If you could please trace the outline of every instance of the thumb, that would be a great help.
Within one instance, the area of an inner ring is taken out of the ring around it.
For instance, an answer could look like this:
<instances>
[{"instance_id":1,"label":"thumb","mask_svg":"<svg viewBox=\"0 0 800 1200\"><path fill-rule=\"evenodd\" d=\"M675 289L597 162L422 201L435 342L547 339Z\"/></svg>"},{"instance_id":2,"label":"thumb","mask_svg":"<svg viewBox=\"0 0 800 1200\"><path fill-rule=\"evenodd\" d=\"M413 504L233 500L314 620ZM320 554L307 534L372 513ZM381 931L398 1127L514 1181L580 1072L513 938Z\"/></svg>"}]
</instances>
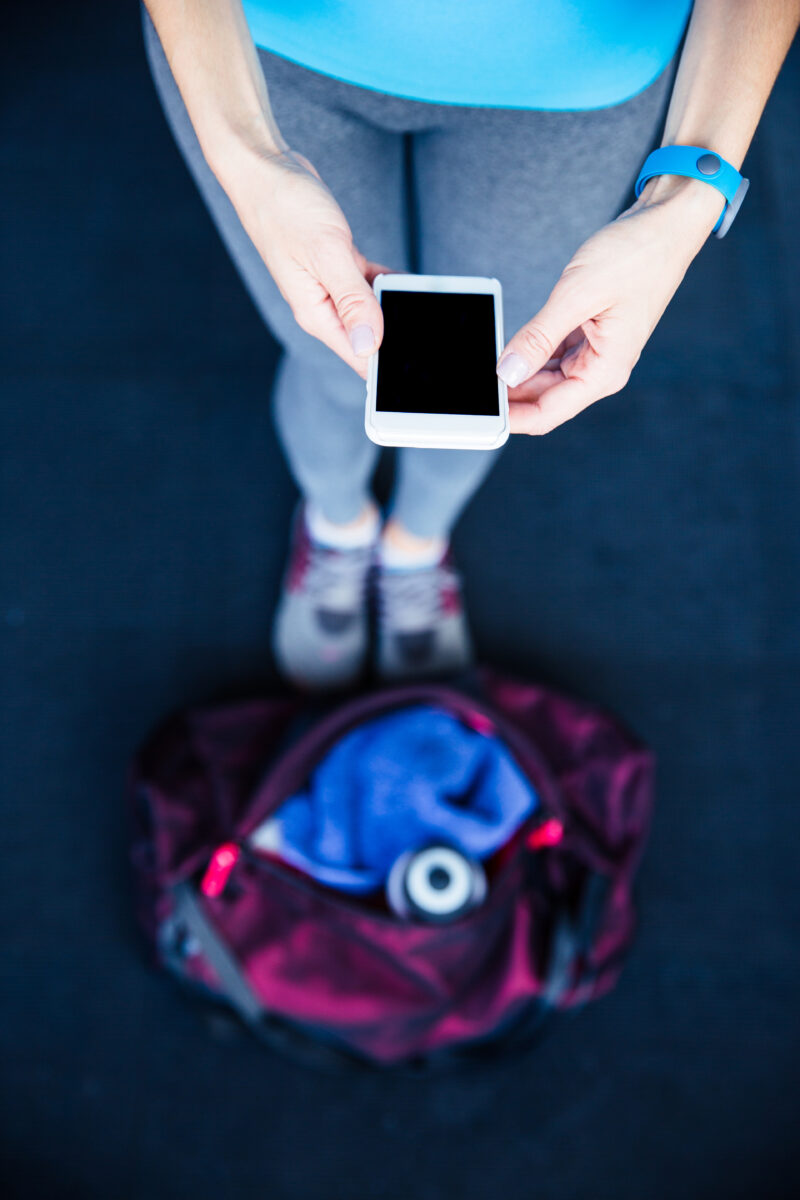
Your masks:
<instances>
[{"instance_id":1,"label":"thumb","mask_svg":"<svg viewBox=\"0 0 800 1200\"><path fill-rule=\"evenodd\" d=\"M496 368L497 375L510 387L517 386L546 365L564 339L590 317L595 315L581 291L575 288L574 283L565 284L562 277L553 289L545 304L534 317L521 328L507 344Z\"/></svg>"},{"instance_id":2,"label":"thumb","mask_svg":"<svg viewBox=\"0 0 800 1200\"><path fill-rule=\"evenodd\" d=\"M378 348L383 336L383 314L376 296L356 262L353 250L334 244L332 250L324 256L319 265L319 280L328 291L343 326L349 337L354 353L360 356L369 356Z\"/></svg>"}]
</instances>

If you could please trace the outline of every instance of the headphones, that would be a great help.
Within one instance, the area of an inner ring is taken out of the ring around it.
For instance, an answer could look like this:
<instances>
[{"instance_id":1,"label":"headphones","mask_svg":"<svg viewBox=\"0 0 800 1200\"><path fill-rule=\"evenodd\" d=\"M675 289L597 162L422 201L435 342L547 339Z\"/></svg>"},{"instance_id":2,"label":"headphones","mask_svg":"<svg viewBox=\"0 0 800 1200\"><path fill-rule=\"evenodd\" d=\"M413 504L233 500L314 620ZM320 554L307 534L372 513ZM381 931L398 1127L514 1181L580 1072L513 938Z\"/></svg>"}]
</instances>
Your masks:
<instances>
[{"instance_id":1,"label":"headphones","mask_svg":"<svg viewBox=\"0 0 800 1200\"><path fill-rule=\"evenodd\" d=\"M442 843L434 843L420 849L407 851L396 860L389 873L386 885L386 896L390 907L399 916L412 920L441 923L457 919L482 903L488 891L486 875L480 863L468 857L455 847Z\"/></svg>"}]
</instances>

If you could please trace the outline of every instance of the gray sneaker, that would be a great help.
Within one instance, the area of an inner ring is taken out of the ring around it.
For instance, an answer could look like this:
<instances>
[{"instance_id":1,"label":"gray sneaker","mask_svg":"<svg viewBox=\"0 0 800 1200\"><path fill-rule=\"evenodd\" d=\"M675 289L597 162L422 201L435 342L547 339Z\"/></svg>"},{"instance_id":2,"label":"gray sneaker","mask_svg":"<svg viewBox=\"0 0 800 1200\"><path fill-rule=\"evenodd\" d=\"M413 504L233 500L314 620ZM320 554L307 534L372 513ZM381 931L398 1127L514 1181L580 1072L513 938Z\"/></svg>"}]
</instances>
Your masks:
<instances>
[{"instance_id":1,"label":"gray sneaker","mask_svg":"<svg viewBox=\"0 0 800 1200\"><path fill-rule=\"evenodd\" d=\"M305 507L301 502L294 516L290 556L273 625L272 645L275 658L282 673L298 687L310 690L332 690L348 687L357 682L365 664L369 639L368 582L373 552L372 546L342 550L321 545L310 537L305 519Z\"/></svg>"},{"instance_id":2,"label":"gray sneaker","mask_svg":"<svg viewBox=\"0 0 800 1200\"><path fill-rule=\"evenodd\" d=\"M433 678L460 673L473 662L473 648L463 605L460 576L455 567L450 547L435 566L408 570L377 567L375 576L376 620L376 671L381 680L390 681L417 678Z\"/></svg>"}]
</instances>

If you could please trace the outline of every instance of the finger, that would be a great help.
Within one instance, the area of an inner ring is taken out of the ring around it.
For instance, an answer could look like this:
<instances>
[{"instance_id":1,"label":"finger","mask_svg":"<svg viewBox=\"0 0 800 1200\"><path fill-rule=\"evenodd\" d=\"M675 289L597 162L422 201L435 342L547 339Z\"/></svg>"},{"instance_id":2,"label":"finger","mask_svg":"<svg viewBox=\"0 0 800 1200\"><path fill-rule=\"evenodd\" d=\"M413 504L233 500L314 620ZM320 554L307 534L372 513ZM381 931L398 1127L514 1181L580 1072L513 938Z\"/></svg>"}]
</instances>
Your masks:
<instances>
[{"instance_id":1,"label":"finger","mask_svg":"<svg viewBox=\"0 0 800 1200\"><path fill-rule=\"evenodd\" d=\"M584 337L583 332L579 327L565 337L554 351L552 356L544 366L549 367L559 362L567 351Z\"/></svg>"},{"instance_id":2,"label":"finger","mask_svg":"<svg viewBox=\"0 0 800 1200\"><path fill-rule=\"evenodd\" d=\"M367 357L376 351L383 337L383 315L377 297L358 265L351 247L330 238L315 256L316 276L327 291L348 337L353 353L359 357Z\"/></svg>"},{"instance_id":3,"label":"finger","mask_svg":"<svg viewBox=\"0 0 800 1200\"><path fill-rule=\"evenodd\" d=\"M550 386L542 388L537 397L529 402L514 400L509 402L509 423L511 432L517 432L538 435L546 433L575 416L600 399L621 390L627 382L631 368L624 366L621 361L612 362L598 356L578 374L565 379L562 372L552 372L554 376L562 376Z\"/></svg>"},{"instance_id":4,"label":"finger","mask_svg":"<svg viewBox=\"0 0 800 1200\"><path fill-rule=\"evenodd\" d=\"M585 340L584 330L579 326L564 338L555 352L553 359L545 366L551 366L553 362L560 363Z\"/></svg>"},{"instance_id":5,"label":"finger","mask_svg":"<svg viewBox=\"0 0 800 1200\"><path fill-rule=\"evenodd\" d=\"M545 391L557 384L564 381L565 376L560 367L557 366L553 368L546 367L536 373L517 387L509 388L509 404L515 403L519 404L528 403L538 399Z\"/></svg>"},{"instance_id":6,"label":"finger","mask_svg":"<svg viewBox=\"0 0 800 1200\"><path fill-rule=\"evenodd\" d=\"M353 369L365 381L368 373L368 358L356 355L336 309L330 296L326 296L310 309L305 305L300 313L295 316L302 329L326 345Z\"/></svg>"},{"instance_id":7,"label":"finger","mask_svg":"<svg viewBox=\"0 0 800 1200\"><path fill-rule=\"evenodd\" d=\"M352 248L352 253L358 268L367 280L368 283L372 284L376 275L382 273L400 273L395 271L387 265L368 259L353 243Z\"/></svg>"},{"instance_id":8,"label":"finger","mask_svg":"<svg viewBox=\"0 0 800 1200\"><path fill-rule=\"evenodd\" d=\"M509 425L511 433L522 433L532 435L540 435L545 434L579 413L600 397L592 389L587 387L585 381L571 378L549 388L534 402L509 402Z\"/></svg>"},{"instance_id":9,"label":"finger","mask_svg":"<svg viewBox=\"0 0 800 1200\"><path fill-rule=\"evenodd\" d=\"M532 319L518 331L505 347L497 366L497 375L510 386L517 386L556 357L565 339L580 327L583 322L597 315L597 307L583 290L562 276L543 307Z\"/></svg>"},{"instance_id":10,"label":"finger","mask_svg":"<svg viewBox=\"0 0 800 1200\"><path fill-rule=\"evenodd\" d=\"M365 259L364 262L363 273L368 283L372 286L377 275L384 274L403 273L389 267L384 264L375 263Z\"/></svg>"},{"instance_id":11,"label":"finger","mask_svg":"<svg viewBox=\"0 0 800 1200\"><path fill-rule=\"evenodd\" d=\"M517 386L510 389L515 394L508 399L516 402L536 399L546 390L567 378L582 374L584 368L593 362L596 354L590 342L579 328L562 341L556 355L547 362L543 368Z\"/></svg>"}]
</instances>

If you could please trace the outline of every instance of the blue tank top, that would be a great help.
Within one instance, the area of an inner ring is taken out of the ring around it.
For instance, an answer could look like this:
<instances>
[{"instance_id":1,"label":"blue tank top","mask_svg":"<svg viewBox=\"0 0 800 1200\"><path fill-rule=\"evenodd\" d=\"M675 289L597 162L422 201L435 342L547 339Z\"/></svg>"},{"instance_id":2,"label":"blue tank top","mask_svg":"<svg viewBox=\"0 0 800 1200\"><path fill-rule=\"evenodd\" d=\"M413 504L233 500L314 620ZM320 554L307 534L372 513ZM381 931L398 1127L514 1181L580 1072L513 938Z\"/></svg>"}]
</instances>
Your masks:
<instances>
[{"instance_id":1,"label":"blue tank top","mask_svg":"<svg viewBox=\"0 0 800 1200\"><path fill-rule=\"evenodd\" d=\"M598 108L620 103L648 87L669 63L678 47L691 10L692 0L401 0L244 0L244 9L255 44L328 76L393 95L436 103L558 110Z\"/></svg>"}]
</instances>

